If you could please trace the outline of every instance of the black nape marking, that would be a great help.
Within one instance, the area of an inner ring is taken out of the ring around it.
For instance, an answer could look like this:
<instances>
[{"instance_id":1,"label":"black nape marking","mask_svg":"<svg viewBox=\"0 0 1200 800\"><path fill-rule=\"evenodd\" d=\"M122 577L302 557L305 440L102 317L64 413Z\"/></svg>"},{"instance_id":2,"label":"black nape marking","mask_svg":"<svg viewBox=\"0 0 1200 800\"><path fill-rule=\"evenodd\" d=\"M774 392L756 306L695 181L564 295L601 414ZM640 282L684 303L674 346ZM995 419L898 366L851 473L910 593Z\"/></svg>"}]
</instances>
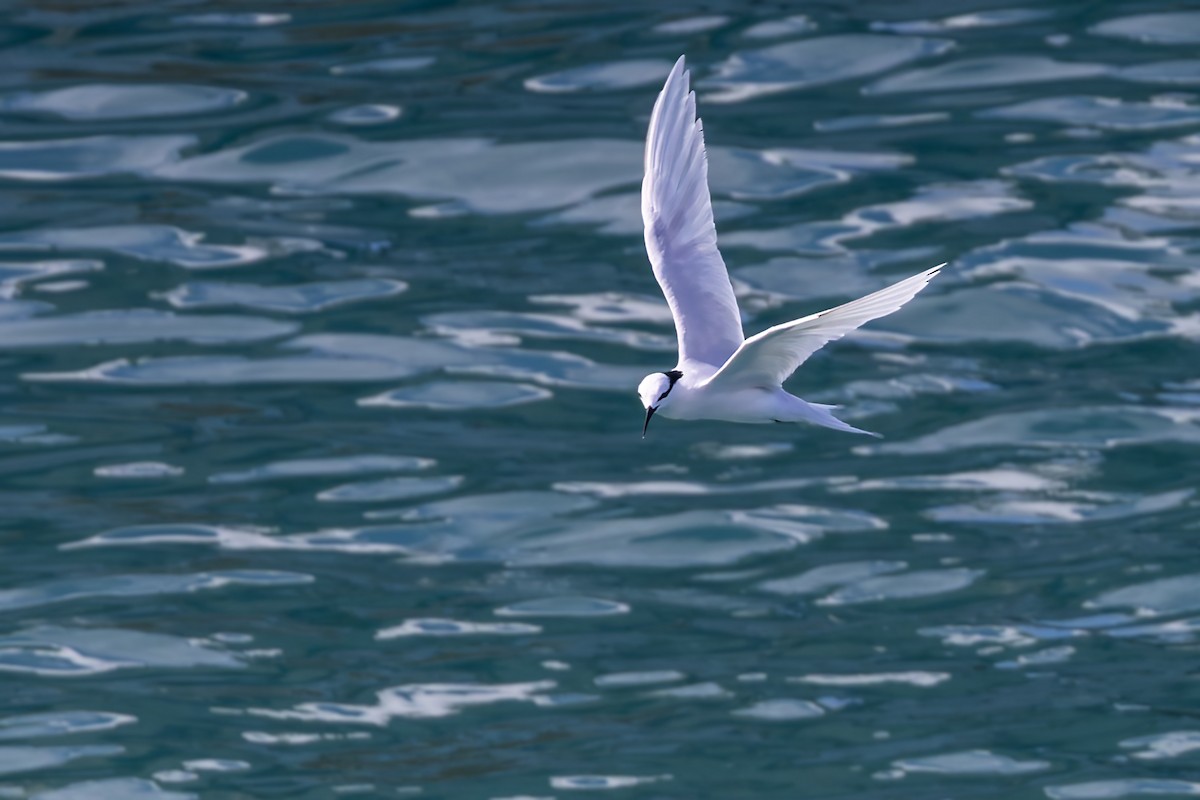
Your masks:
<instances>
[{"instance_id":1,"label":"black nape marking","mask_svg":"<svg viewBox=\"0 0 1200 800\"><path fill-rule=\"evenodd\" d=\"M682 376L682 372L678 370L672 370L661 373L668 377L669 381L668 389L663 393L662 393L658 399L660 402L669 395L674 386Z\"/></svg>"}]
</instances>

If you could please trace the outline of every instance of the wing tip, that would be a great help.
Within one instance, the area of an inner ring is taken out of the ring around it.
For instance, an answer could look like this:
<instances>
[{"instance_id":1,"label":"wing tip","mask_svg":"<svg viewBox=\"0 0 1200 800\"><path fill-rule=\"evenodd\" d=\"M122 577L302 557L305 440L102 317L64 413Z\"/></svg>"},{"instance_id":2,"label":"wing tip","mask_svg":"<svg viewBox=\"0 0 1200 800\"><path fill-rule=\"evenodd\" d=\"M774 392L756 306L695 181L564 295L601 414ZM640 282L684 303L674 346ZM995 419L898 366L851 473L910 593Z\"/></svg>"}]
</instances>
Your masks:
<instances>
[{"instance_id":1,"label":"wing tip","mask_svg":"<svg viewBox=\"0 0 1200 800\"><path fill-rule=\"evenodd\" d=\"M680 55L674 64L664 83L663 89L661 94L666 94L670 88L674 86L677 82L682 81L686 92L690 84L690 74L686 64L686 55Z\"/></svg>"}]
</instances>

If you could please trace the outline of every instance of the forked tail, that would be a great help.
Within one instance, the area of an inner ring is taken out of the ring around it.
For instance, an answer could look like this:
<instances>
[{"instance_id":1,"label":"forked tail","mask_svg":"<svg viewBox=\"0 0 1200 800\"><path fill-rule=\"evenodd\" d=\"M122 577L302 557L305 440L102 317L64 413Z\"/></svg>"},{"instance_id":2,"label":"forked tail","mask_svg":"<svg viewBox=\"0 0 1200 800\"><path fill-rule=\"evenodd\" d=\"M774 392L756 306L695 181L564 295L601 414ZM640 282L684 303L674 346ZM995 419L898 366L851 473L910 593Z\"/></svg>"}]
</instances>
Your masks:
<instances>
[{"instance_id":1,"label":"forked tail","mask_svg":"<svg viewBox=\"0 0 1200 800\"><path fill-rule=\"evenodd\" d=\"M808 402L791 395L793 402L789 410L793 412L794 418L776 420L780 422L807 422L836 430L882 438L880 434L855 427L839 419L833 415L832 410L840 406Z\"/></svg>"}]
</instances>

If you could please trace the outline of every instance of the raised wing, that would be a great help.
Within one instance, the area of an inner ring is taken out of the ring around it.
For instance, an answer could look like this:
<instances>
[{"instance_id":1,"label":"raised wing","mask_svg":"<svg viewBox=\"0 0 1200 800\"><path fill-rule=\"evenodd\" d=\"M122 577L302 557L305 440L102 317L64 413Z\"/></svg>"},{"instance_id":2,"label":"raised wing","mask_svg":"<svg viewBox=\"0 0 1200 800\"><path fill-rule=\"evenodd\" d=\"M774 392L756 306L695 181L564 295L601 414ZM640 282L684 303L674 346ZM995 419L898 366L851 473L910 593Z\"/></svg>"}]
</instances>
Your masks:
<instances>
[{"instance_id":1,"label":"raised wing","mask_svg":"<svg viewBox=\"0 0 1200 800\"><path fill-rule=\"evenodd\" d=\"M718 250L707 178L707 166L702 125L696 117L694 93L690 92L684 57L679 57L654 106L647 135L642 200L645 243L653 271L671 309L678 338L680 363L693 359L719 368L743 342L740 314L724 262Z\"/></svg>"},{"instance_id":2,"label":"raised wing","mask_svg":"<svg viewBox=\"0 0 1200 800\"><path fill-rule=\"evenodd\" d=\"M814 353L829 342L838 339L872 320L895 312L920 292L946 264L942 264L874 293L834 308L770 328L746 340L721 369L705 383L728 388L777 387Z\"/></svg>"}]
</instances>

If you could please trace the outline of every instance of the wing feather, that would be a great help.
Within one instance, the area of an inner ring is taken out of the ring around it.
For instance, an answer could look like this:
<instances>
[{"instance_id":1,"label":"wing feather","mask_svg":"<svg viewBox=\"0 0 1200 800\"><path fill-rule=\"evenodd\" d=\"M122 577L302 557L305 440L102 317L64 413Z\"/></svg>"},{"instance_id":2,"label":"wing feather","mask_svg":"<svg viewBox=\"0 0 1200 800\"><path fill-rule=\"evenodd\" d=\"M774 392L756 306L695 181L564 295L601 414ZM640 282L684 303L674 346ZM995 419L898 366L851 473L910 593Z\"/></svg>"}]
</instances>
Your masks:
<instances>
[{"instance_id":1,"label":"wing feather","mask_svg":"<svg viewBox=\"0 0 1200 800\"><path fill-rule=\"evenodd\" d=\"M657 280L671 309L679 344L679 361L700 361L716 368L725 362L743 342L740 313L724 261L718 251L707 177L707 167L702 124L696 117L695 96L691 90L683 56L675 64L654 106L647 136L642 201L646 249Z\"/></svg>"},{"instance_id":2,"label":"wing feather","mask_svg":"<svg viewBox=\"0 0 1200 800\"><path fill-rule=\"evenodd\" d=\"M707 381L708 385L734 388L778 386L815 352L829 342L838 339L872 320L895 312L920 292L946 264L942 264L879 291L837 307L770 328L746 340L722 368Z\"/></svg>"}]
</instances>

